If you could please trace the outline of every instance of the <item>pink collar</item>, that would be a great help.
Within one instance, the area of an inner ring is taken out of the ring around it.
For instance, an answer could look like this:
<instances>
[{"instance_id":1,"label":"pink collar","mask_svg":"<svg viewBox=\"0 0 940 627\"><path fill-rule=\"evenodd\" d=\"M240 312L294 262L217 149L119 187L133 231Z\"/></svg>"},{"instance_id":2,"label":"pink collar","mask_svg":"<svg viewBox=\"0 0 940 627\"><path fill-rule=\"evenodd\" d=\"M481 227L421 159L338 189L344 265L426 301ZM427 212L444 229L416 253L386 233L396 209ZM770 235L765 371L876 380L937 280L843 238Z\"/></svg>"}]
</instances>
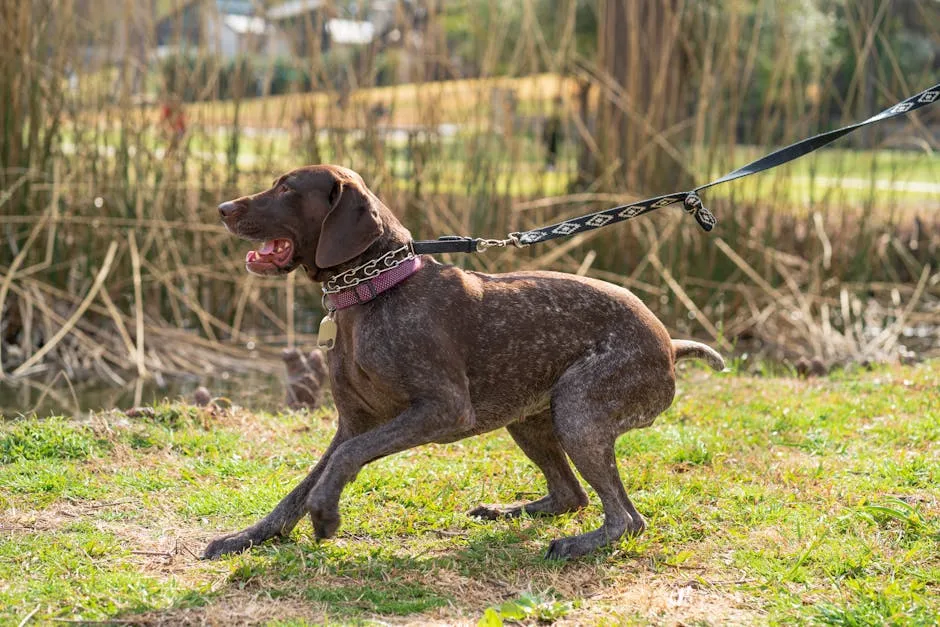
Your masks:
<instances>
[{"instance_id":1,"label":"pink collar","mask_svg":"<svg viewBox=\"0 0 940 627\"><path fill-rule=\"evenodd\" d=\"M415 273L423 266L420 256L415 256L404 260L398 265L366 281L344 290L326 295L330 308L334 310L338 310L367 302L373 299L379 294L390 289Z\"/></svg>"}]
</instances>

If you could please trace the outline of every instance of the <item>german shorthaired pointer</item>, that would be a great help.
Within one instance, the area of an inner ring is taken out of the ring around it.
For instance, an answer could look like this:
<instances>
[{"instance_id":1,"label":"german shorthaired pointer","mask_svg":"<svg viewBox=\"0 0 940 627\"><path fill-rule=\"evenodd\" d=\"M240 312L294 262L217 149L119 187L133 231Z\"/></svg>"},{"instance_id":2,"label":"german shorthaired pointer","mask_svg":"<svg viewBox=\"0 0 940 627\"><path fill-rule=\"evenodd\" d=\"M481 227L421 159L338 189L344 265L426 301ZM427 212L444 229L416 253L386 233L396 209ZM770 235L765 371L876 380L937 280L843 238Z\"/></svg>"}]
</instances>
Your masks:
<instances>
[{"instance_id":1,"label":"german shorthaired pointer","mask_svg":"<svg viewBox=\"0 0 940 627\"><path fill-rule=\"evenodd\" d=\"M303 167L278 178L271 189L219 205L221 219L232 234L263 244L246 254L247 271L264 275L286 274L302 266L311 280L324 284L329 315L320 330L327 329L329 375L339 419L335 437L315 467L266 517L242 531L212 540L202 557L211 558L243 550L277 536L286 537L304 515L309 513L317 538L331 538L340 524L338 504L342 490L368 462L431 442L446 443L505 427L517 444L545 475L549 494L537 500L512 507L479 506L470 515L491 519L523 513L553 515L580 509L589 502L567 459L596 491L604 508L604 524L597 530L551 541L546 558L574 558L644 530L646 522L627 496L619 475L613 446L619 434L650 425L675 397L675 361L688 357L700 358L717 370L725 368L720 354L701 343L671 339L661 322L629 290L597 280L560 273L527 271L495 275L465 271L410 252L411 234L353 171L339 166Z\"/></svg>"}]
</instances>

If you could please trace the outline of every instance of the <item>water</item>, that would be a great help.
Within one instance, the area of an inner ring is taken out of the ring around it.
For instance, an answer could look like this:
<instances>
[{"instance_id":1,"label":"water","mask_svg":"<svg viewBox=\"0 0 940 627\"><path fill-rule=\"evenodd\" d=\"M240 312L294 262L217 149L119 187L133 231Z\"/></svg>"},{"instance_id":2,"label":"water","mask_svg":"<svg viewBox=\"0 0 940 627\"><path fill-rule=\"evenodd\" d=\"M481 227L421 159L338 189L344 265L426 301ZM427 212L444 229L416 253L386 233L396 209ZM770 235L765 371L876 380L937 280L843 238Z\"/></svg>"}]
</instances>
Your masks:
<instances>
[{"instance_id":1,"label":"water","mask_svg":"<svg viewBox=\"0 0 940 627\"><path fill-rule=\"evenodd\" d=\"M146 405L165 400L182 400L192 402L193 391L200 385L206 386L214 397L223 397L240 406L259 411L276 411L286 407L284 383L281 378L265 373L256 372L213 378L169 378L163 381L137 380L125 386L119 386L100 380L91 380L74 385L61 376L48 381L24 380L13 383L0 381L0 414L7 419L34 413L41 417L56 415L74 416L89 412L116 409L127 409L136 405Z\"/></svg>"}]
</instances>

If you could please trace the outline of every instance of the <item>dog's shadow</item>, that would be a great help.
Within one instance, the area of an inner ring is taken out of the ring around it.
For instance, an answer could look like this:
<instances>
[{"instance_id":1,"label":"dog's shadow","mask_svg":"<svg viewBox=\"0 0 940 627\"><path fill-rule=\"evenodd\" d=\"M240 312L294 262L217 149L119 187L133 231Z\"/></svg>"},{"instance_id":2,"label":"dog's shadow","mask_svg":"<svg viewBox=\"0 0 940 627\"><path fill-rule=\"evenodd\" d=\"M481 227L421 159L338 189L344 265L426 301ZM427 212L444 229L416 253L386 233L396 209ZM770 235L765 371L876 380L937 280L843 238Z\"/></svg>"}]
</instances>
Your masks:
<instances>
[{"instance_id":1,"label":"dog's shadow","mask_svg":"<svg viewBox=\"0 0 940 627\"><path fill-rule=\"evenodd\" d=\"M305 535L294 534L290 539L258 546L243 554L226 559L231 569L224 583L212 587L212 592L185 594L170 609L141 608L118 618L132 622L157 623L187 622L215 623L239 603L257 604L259 598L276 599L283 608L303 608L300 613L315 617L355 618L404 617L450 606L470 606L481 615L487 607L530 591L551 593L567 575L578 580L580 589L586 580L600 582L602 577L585 577L585 570L596 570L605 560L604 550L595 557L568 563L543 559L547 540L545 531L536 520L521 520L503 524L474 525L459 531L427 530L428 539L412 542L414 535L396 543L395 539L341 534L334 540L318 543ZM216 615L216 609L225 607L223 616ZM268 621L278 616L265 616Z\"/></svg>"}]
</instances>

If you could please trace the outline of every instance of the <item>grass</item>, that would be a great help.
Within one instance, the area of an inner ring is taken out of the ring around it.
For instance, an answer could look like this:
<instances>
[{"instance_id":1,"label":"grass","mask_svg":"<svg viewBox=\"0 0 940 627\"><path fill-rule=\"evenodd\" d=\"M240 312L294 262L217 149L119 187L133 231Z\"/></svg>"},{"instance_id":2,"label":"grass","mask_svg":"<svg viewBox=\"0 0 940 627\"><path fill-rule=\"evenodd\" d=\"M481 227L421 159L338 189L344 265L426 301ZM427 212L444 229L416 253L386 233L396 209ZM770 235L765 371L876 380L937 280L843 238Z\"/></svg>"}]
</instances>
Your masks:
<instances>
[{"instance_id":1,"label":"grass","mask_svg":"<svg viewBox=\"0 0 940 627\"><path fill-rule=\"evenodd\" d=\"M0 622L15 624L32 612L32 619L129 620L156 624L257 622L286 625L371 621L501 624L507 621L569 621L573 623L783 624L797 621L836 625L931 625L940 613L940 446L940 360L916 366L845 372L814 380L682 372L676 404L652 427L623 436L617 452L628 491L649 522L647 534L571 564L547 563L540 557L550 539L598 526L602 514L595 497L587 510L553 519L521 519L491 523L472 520L464 513L480 502L508 502L540 496L544 481L503 432L449 445L411 450L368 466L344 493L339 537L317 545L305 520L286 541L211 563L194 558L211 536L248 525L266 512L295 484L327 444L334 428L332 411L274 414L157 404L154 416L130 418L118 411L100 413L83 422L31 417L2 423L0 435Z\"/></svg>"}]
</instances>

